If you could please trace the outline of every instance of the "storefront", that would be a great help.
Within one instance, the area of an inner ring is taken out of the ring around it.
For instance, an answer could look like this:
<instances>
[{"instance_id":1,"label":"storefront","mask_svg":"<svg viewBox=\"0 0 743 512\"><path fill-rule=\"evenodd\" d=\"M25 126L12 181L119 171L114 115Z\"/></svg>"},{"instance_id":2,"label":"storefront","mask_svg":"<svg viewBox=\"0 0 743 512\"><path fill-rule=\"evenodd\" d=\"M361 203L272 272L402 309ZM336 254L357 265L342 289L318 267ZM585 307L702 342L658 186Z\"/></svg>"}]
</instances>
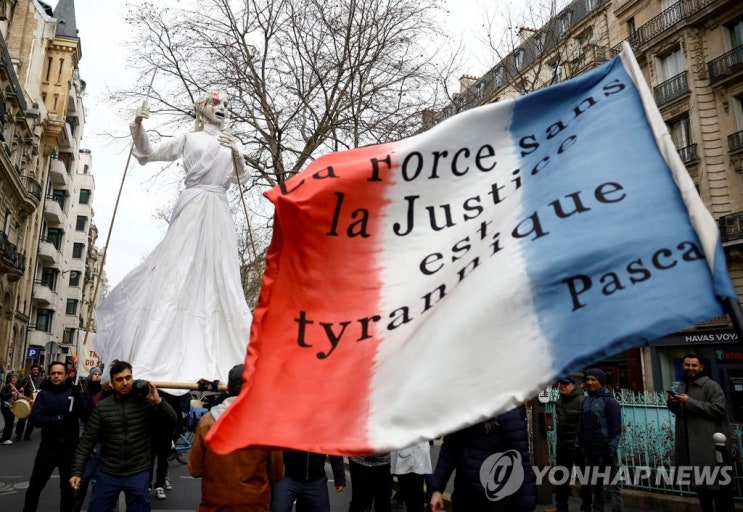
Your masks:
<instances>
[{"instance_id":1,"label":"storefront","mask_svg":"<svg viewBox=\"0 0 743 512\"><path fill-rule=\"evenodd\" d=\"M638 348L634 348L610 357L593 363L588 367L582 370L583 373L589 368L596 367L601 369L607 374L607 387L614 388L618 383L621 388L639 392L644 390L641 357L641 350Z\"/></svg>"},{"instance_id":2,"label":"storefront","mask_svg":"<svg viewBox=\"0 0 743 512\"><path fill-rule=\"evenodd\" d=\"M679 333L655 340L649 343L654 385L656 391L666 390L674 383L680 381L683 372L682 359L687 352L696 352L704 366L706 374L721 385L728 399L730 420L737 422L743 421L743 347L736 332L731 329L719 329L715 330L701 330Z\"/></svg>"}]
</instances>

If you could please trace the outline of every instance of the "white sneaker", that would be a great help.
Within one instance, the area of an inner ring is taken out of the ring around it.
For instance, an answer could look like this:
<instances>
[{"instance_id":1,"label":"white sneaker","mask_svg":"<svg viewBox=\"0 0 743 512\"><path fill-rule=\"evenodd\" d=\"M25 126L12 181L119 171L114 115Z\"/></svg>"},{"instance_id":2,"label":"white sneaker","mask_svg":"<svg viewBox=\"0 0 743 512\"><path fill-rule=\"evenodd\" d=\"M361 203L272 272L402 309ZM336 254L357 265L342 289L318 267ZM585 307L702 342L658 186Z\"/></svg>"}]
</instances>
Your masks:
<instances>
[{"instance_id":1,"label":"white sneaker","mask_svg":"<svg viewBox=\"0 0 743 512\"><path fill-rule=\"evenodd\" d=\"M156 487L155 490L156 498L162 500L166 499L166 495L164 490L163 487Z\"/></svg>"},{"instance_id":2,"label":"white sneaker","mask_svg":"<svg viewBox=\"0 0 743 512\"><path fill-rule=\"evenodd\" d=\"M1 443L4 445L12 445L13 443L13 441L9 439Z\"/></svg>"},{"instance_id":3,"label":"white sneaker","mask_svg":"<svg viewBox=\"0 0 743 512\"><path fill-rule=\"evenodd\" d=\"M164 489L167 490L172 490L173 488L170 482L169 477L166 476L165 479Z\"/></svg>"}]
</instances>

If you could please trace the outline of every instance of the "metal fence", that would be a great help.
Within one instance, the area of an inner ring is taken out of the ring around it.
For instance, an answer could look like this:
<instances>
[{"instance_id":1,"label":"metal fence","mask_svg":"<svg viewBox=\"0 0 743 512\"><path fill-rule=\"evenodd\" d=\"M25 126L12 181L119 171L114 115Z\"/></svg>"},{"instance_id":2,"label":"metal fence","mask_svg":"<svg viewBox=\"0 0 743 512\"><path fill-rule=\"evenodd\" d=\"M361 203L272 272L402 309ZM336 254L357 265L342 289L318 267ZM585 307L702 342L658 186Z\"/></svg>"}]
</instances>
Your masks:
<instances>
[{"instance_id":1,"label":"metal fence","mask_svg":"<svg viewBox=\"0 0 743 512\"><path fill-rule=\"evenodd\" d=\"M621 407L623 430L618 453L620 465L628 467L630 475L638 475L642 469L649 477L625 482L624 487L647 491L678 495L695 495L688 486L673 485L672 478L665 478L661 476L670 474L674 456L675 416L667 409L665 393L633 392L624 389L618 398ZM735 495L737 500L743 499L743 468L741 464L741 447L743 447L743 427L734 423L731 427L731 440L735 479ZM556 431L552 430L547 435L550 460L551 465L555 465ZM546 404L546 412L556 416L555 402L559 397L559 391L553 388L550 398L550 402ZM656 478L660 471L661 477Z\"/></svg>"}]
</instances>

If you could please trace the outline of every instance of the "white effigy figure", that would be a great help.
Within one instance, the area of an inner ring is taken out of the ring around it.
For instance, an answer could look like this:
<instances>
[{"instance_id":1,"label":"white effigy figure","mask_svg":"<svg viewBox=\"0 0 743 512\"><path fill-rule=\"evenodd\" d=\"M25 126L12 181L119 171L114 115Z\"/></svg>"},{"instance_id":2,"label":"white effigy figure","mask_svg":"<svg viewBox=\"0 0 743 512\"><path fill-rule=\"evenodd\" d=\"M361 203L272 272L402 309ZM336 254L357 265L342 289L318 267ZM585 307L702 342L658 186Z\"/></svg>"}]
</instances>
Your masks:
<instances>
[{"instance_id":1,"label":"white effigy figure","mask_svg":"<svg viewBox=\"0 0 743 512\"><path fill-rule=\"evenodd\" d=\"M202 378L226 382L228 370L245 359L252 317L241 284L235 226L229 210L226 193L230 185L237 182L236 169L240 172L240 181L244 183L248 177L240 150L234 138L221 131L227 112L227 96L219 92L211 92L196 100L196 130L172 138L156 146L151 145L141 120L150 116L145 105L139 108L131 128L135 143L133 154L140 164L156 161L172 161L181 158L185 172L184 189L176 202L165 237L145 260L128 274L108 295L95 312L97 330L94 348L107 366L114 359L129 361L134 367L138 378L157 381L195 382Z\"/></svg>"}]
</instances>

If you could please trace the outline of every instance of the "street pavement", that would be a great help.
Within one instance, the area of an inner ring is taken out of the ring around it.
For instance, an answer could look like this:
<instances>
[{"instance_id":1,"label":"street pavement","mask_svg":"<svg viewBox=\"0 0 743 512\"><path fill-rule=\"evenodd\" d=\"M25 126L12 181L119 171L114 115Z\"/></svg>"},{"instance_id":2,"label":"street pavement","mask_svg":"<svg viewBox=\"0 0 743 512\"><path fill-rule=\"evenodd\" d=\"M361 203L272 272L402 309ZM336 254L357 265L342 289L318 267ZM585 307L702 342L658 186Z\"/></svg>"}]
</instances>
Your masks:
<instances>
[{"instance_id":1,"label":"street pavement","mask_svg":"<svg viewBox=\"0 0 743 512\"><path fill-rule=\"evenodd\" d=\"M22 441L9 445L0 445L0 512L20 512L23 508L24 497L40 438L40 431L35 430L31 441ZM167 498L161 501L152 496L152 510L179 512L193 512L198 510L201 493L201 480L190 477L184 464L171 460L169 467L170 480L174 489L166 492ZM58 510L59 500L59 476L56 470L54 474L43 490L39 504L38 512L50 512ZM329 489L331 504L331 512L347 512L351 494L350 485L341 493L335 493L334 483L330 480ZM89 495L83 508L85 511L89 500ZM119 507L123 511L125 507Z\"/></svg>"}]
</instances>

